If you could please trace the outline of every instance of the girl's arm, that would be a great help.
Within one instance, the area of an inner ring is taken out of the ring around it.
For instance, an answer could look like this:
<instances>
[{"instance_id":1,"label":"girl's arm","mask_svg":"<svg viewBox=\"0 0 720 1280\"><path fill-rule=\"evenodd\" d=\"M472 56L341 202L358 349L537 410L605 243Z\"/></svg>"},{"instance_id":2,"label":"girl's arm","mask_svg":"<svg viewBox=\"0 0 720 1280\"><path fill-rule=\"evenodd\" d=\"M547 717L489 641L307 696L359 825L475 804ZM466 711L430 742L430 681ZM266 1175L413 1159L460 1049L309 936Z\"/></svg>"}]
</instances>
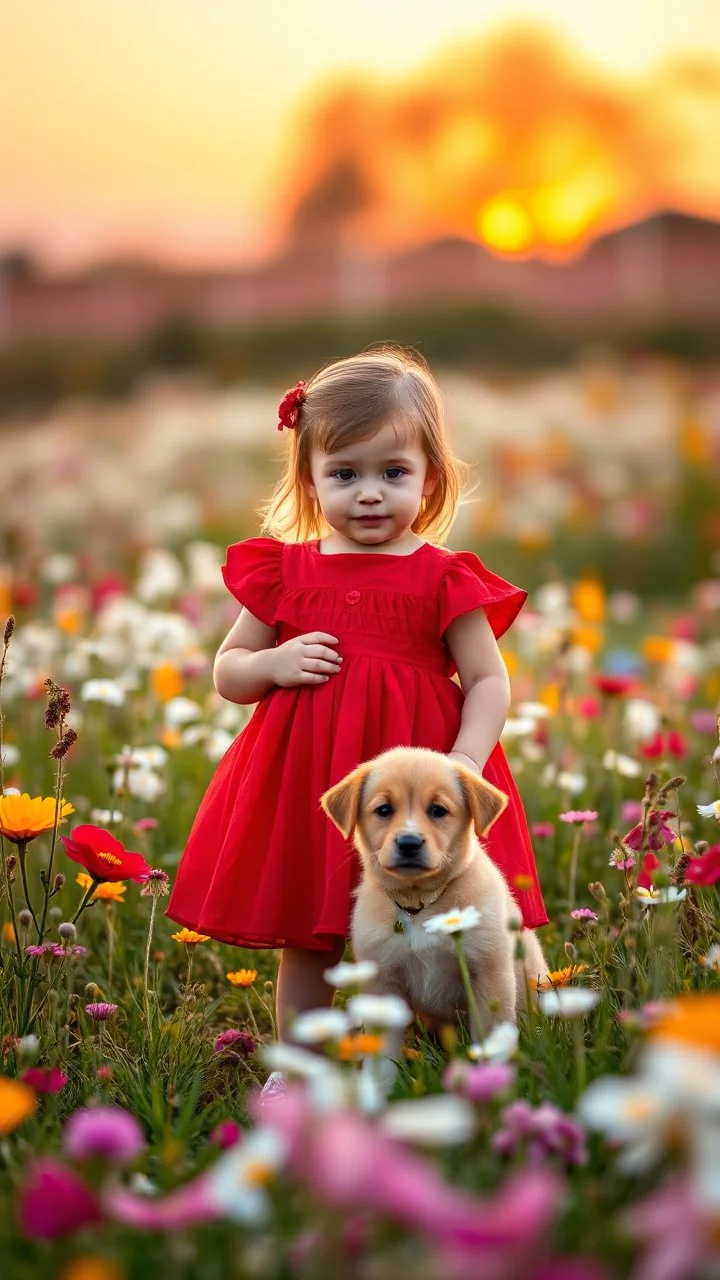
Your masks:
<instances>
[{"instance_id":1,"label":"girl's arm","mask_svg":"<svg viewBox=\"0 0 720 1280\"><path fill-rule=\"evenodd\" d=\"M453 658L465 697L459 734L450 754L482 772L488 758L498 741L505 723L510 702L510 684L506 668L484 610L480 608L455 618L445 633L445 639Z\"/></svg>"},{"instance_id":2,"label":"girl's arm","mask_svg":"<svg viewBox=\"0 0 720 1280\"><path fill-rule=\"evenodd\" d=\"M238 618L218 650L214 663L213 676L216 690L226 700L240 704L254 704L273 688L324 683L339 670L342 659L329 645L338 643L337 638L323 632L315 632L293 638L278 646L276 628L265 624L243 607Z\"/></svg>"}]
</instances>

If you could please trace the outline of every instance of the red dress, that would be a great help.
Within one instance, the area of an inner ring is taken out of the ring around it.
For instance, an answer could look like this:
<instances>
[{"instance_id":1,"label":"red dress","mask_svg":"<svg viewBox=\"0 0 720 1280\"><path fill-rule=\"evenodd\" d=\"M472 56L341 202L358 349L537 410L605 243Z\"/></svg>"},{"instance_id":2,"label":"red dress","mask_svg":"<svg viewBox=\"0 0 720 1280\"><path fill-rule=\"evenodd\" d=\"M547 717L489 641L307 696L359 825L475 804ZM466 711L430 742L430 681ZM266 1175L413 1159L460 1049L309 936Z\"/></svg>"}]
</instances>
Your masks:
<instances>
[{"instance_id":1,"label":"red dress","mask_svg":"<svg viewBox=\"0 0 720 1280\"><path fill-rule=\"evenodd\" d=\"M455 553L427 543L409 556L372 553L320 554L317 542L293 544L260 537L229 547L223 575L230 592L262 622L277 627L277 643L319 629L337 637L344 661L338 674L323 685L273 689L260 700L251 718L219 763L192 827L166 914L173 920L223 941L250 948L292 947L325 951L348 933L352 896L360 872L357 854L320 809L319 797L360 763L393 746L408 745L449 752L459 731L463 698L443 635L455 617L483 606L496 638L506 631L524 603L527 594L488 571L473 553ZM485 766L484 776L510 796L510 803L486 837L488 850L516 893L526 926L534 927L547 922L524 812L502 748L498 743Z\"/></svg>"}]
</instances>

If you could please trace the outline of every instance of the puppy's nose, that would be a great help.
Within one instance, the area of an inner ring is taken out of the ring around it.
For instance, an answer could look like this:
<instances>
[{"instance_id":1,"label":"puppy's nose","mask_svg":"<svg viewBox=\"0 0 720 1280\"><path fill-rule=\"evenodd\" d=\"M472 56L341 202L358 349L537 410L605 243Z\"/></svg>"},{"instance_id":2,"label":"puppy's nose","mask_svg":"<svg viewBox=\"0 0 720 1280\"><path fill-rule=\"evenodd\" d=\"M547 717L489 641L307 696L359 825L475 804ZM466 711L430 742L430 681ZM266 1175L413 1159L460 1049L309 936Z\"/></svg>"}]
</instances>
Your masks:
<instances>
[{"instance_id":1,"label":"puppy's nose","mask_svg":"<svg viewBox=\"0 0 720 1280\"><path fill-rule=\"evenodd\" d=\"M401 833L395 839L395 845L398 853L403 857L411 859L416 857L424 847L425 843L425 839L422 835L414 833Z\"/></svg>"}]
</instances>

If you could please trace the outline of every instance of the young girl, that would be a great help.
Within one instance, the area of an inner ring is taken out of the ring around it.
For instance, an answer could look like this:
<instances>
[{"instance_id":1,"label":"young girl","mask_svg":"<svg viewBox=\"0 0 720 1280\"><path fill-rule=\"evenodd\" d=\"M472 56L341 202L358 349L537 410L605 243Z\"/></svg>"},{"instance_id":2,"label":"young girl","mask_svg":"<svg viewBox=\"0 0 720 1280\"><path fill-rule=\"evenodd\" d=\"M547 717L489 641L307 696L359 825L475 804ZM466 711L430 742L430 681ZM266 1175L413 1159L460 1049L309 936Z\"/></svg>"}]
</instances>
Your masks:
<instances>
[{"instance_id":1,"label":"young girl","mask_svg":"<svg viewBox=\"0 0 720 1280\"><path fill-rule=\"evenodd\" d=\"M450 754L509 794L510 803L487 836L487 848L516 893L526 927L546 923L526 820L499 740L509 705L509 679L495 640L508 629L527 595L489 571L473 553L452 553L441 546L456 513L463 473L446 440L439 390L429 372L413 353L387 348L336 362L287 393L280 405L280 427L290 428L287 468L266 510L263 531L272 535L229 546L223 579L243 608L216 656L214 682L222 697L240 704L257 703L254 715L220 762L193 825L167 912L174 921L240 947L282 949L277 986L277 1021L280 1038L289 1039L294 1014L332 1002L322 971L343 957L358 866L355 852L321 811L318 797L363 761L395 745L426 747Z\"/></svg>"}]
</instances>

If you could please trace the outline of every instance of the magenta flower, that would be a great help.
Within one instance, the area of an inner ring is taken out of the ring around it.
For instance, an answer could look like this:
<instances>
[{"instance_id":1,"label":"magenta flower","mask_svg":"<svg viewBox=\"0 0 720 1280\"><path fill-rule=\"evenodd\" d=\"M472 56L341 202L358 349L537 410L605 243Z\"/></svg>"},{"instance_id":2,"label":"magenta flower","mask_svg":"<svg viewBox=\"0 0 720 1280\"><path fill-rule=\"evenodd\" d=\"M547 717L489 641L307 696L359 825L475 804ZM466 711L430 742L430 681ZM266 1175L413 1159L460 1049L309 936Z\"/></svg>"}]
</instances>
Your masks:
<instances>
[{"instance_id":1,"label":"magenta flower","mask_svg":"<svg viewBox=\"0 0 720 1280\"><path fill-rule=\"evenodd\" d=\"M644 848L653 851L658 851L674 842L677 837L676 833L668 824L666 819L677 817L672 810L651 810L648 816L644 839ZM637 823L623 838L623 844L628 848L634 851L638 851L643 843L643 828L642 823Z\"/></svg>"},{"instance_id":2,"label":"magenta flower","mask_svg":"<svg viewBox=\"0 0 720 1280\"><path fill-rule=\"evenodd\" d=\"M569 824L583 824L595 821L598 816L597 811L589 810L578 811L570 810L559 814L559 820Z\"/></svg>"},{"instance_id":3,"label":"magenta flower","mask_svg":"<svg viewBox=\"0 0 720 1280\"><path fill-rule=\"evenodd\" d=\"M690 711L688 718L690 726L698 733L716 734L717 715L716 711L708 708L698 708Z\"/></svg>"},{"instance_id":4,"label":"magenta flower","mask_svg":"<svg viewBox=\"0 0 720 1280\"><path fill-rule=\"evenodd\" d=\"M21 1079L38 1093L47 1094L60 1092L68 1082L68 1078L58 1067L36 1066L30 1068L23 1073Z\"/></svg>"},{"instance_id":5,"label":"magenta flower","mask_svg":"<svg viewBox=\"0 0 720 1280\"><path fill-rule=\"evenodd\" d=\"M470 1065L462 1062L453 1063L446 1069L443 1079L444 1087L456 1090L473 1102L482 1103L490 1102L498 1095L511 1089L515 1081L515 1071L509 1063L489 1062Z\"/></svg>"},{"instance_id":6,"label":"magenta flower","mask_svg":"<svg viewBox=\"0 0 720 1280\"><path fill-rule=\"evenodd\" d=\"M53 944L49 943L43 944L31 944L25 947L26 954L37 957L53 952Z\"/></svg>"},{"instance_id":7,"label":"magenta flower","mask_svg":"<svg viewBox=\"0 0 720 1280\"><path fill-rule=\"evenodd\" d=\"M642 816L642 805L639 801L633 800L627 800L622 803L620 813L621 821L625 824L633 824L639 821Z\"/></svg>"},{"instance_id":8,"label":"magenta flower","mask_svg":"<svg viewBox=\"0 0 720 1280\"><path fill-rule=\"evenodd\" d=\"M26 1236L35 1239L53 1239L71 1234L88 1225L101 1221L102 1214L98 1200L79 1175L59 1162L48 1158L38 1158L29 1165L18 1201L18 1216L20 1228Z\"/></svg>"},{"instance_id":9,"label":"magenta flower","mask_svg":"<svg viewBox=\"0 0 720 1280\"><path fill-rule=\"evenodd\" d=\"M522 1099L505 1106L501 1114L502 1128L493 1136L492 1145L497 1154L511 1156L521 1148L525 1150L528 1163L534 1165L544 1162L547 1157L558 1157L567 1165L584 1165L588 1160L585 1132L573 1119L550 1103L543 1103L535 1109Z\"/></svg>"},{"instance_id":10,"label":"magenta flower","mask_svg":"<svg viewBox=\"0 0 720 1280\"><path fill-rule=\"evenodd\" d=\"M548 839L552 837L556 831L553 823L540 821L531 824L530 829L532 836L539 839Z\"/></svg>"},{"instance_id":11,"label":"magenta flower","mask_svg":"<svg viewBox=\"0 0 720 1280\"><path fill-rule=\"evenodd\" d=\"M118 1008L117 1004L105 1002L96 1002L85 1005L85 1012L93 1019L97 1021L107 1021L114 1015Z\"/></svg>"},{"instance_id":12,"label":"magenta flower","mask_svg":"<svg viewBox=\"0 0 720 1280\"><path fill-rule=\"evenodd\" d=\"M159 826L159 822L156 818L150 817L144 817L137 820L133 823L133 830L137 832L143 832L157 829Z\"/></svg>"},{"instance_id":13,"label":"magenta flower","mask_svg":"<svg viewBox=\"0 0 720 1280\"><path fill-rule=\"evenodd\" d=\"M598 921L598 916L596 912L589 908L577 908L570 911L571 918L577 920Z\"/></svg>"},{"instance_id":14,"label":"magenta flower","mask_svg":"<svg viewBox=\"0 0 720 1280\"><path fill-rule=\"evenodd\" d=\"M611 854L608 865L619 870L628 870L634 867L636 863L636 859L633 853L621 847L616 847Z\"/></svg>"},{"instance_id":15,"label":"magenta flower","mask_svg":"<svg viewBox=\"0 0 720 1280\"><path fill-rule=\"evenodd\" d=\"M131 1162L144 1150L146 1143L143 1131L138 1121L131 1113L117 1106L98 1106L79 1109L70 1116L65 1126L63 1141L64 1151L73 1158L80 1160L99 1159L118 1165Z\"/></svg>"},{"instance_id":16,"label":"magenta flower","mask_svg":"<svg viewBox=\"0 0 720 1280\"><path fill-rule=\"evenodd\" d=\"M257 1043L252 1035L241 1030L230 1028L218 1035L214 1042L214 1052L219 1053L231 1048L235 1054L243 1058L249 1058L254 1054L257 1048Z\"/></svg>"},{"instance_id":17,"label":"magenta flower","mask_svg":"<svg viewBox=\"0 0 720 1280\"><path fill-rule=\"evenodd\" d=\"M242 1130L235 1120L229 1119L225 1119L216 1126L212 1131L210 1135L210 1141L224 1150L235 1145L241 1140L242 1134Z\"/></svg>"}]
</instances>

